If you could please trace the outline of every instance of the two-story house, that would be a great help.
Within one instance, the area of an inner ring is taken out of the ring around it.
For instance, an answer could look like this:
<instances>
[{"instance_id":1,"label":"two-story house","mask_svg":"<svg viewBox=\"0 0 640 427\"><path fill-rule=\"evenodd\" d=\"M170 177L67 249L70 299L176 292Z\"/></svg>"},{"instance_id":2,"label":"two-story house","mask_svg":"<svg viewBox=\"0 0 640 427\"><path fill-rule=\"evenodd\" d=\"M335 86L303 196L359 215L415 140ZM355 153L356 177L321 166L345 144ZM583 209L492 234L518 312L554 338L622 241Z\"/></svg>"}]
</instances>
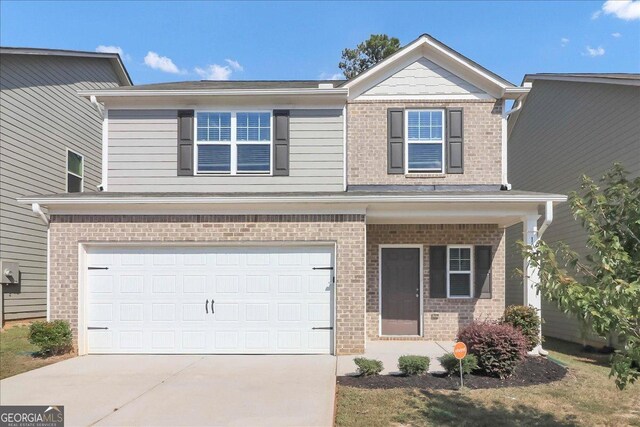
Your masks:
<instances>
[{"instance_id":1,"label":"two-story house","mask_svg":"<svg viewBox=\"0 0 640 427\"><path fill-rule=\"evenodd\" d=\"M449 340L471 320L501 317L505 303L505 227L522 222L529 242L536 240L539 219L547 224L554 203L564 201L565 196L509 190L506 172L506 101L524 95L529 89L515 86L425 34L380 63L349 81L300 81L182 82L79 92L103 105L103 192L29 197L21 200L48 211L51 266L49 293L51 317L70 320L80 353L363 353L367 340ZM530 303L539 304L534 288L535 270L529 269L526 284Z\"/></svg>"},{"instance_id":2,"label":"two-story house","mask_svg":"<svg viewBox=\"0 0 640 427\"><path fill-rule=\"evenodd\" d=\"M83 192L95 192L102 179L101 166L101 118L89 99L77 96L77 90L99 90L133 85L118 54L33 48L0 47L0 309L0 317L3 322L47 317L47 227L31 212L31 206L18 203L17 198L39 194Z\"/></svg>"}]
</instances>

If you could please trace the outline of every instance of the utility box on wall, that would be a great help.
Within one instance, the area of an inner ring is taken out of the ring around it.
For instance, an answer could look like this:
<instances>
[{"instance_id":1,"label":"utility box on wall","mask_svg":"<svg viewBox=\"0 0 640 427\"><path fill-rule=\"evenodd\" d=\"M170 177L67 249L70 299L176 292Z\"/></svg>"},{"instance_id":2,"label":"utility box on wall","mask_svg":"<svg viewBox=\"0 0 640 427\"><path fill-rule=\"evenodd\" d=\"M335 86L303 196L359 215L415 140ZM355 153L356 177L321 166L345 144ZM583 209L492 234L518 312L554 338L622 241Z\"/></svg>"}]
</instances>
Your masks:
<instances>
[{"instance_id":1,"label":"utility box on wall","mask_svg":"<svg viewBox=\"0 0 640 427\"><path fill-rule=\"evenodd\" d=\"M19 266L18 262L8 261L4 260L0 260L0 283L3 285L18 284L20 279Z\"/></svg>"}]
</instances>

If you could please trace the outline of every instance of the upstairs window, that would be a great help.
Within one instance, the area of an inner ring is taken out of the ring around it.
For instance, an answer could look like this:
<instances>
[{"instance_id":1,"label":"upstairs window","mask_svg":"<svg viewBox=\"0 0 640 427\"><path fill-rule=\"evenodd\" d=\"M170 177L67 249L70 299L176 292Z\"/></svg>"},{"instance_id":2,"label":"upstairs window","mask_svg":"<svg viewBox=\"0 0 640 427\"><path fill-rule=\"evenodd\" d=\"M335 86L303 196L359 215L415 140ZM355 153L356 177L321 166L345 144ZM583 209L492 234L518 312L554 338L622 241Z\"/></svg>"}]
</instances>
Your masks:
<instances>
[{"instance_id":1,"label":"upstairs window","mask_svg":"<svg viewBox=\"0 0 640 427\"><path fill-rule=\"evenodd\" d=\"M452 245L447 247L447 298L472 298L472 284L472 269L473 261L472 256L473 250L473 246L467 245Z\"/></svg>"},{"instance_id":2,"label":"upstairs window","mask_svg":"<svg viewBox=\"0 0 640 427\"><path fill-rule=\"evenodd\" d=\"M196 116L196 147L197 173L202 174L271 174L271 112L198 112Z\"/></svg>"},{"instance_id":3,"label":"upstairs window","mask_svg":"<svg viewBox=\"0 0 640 427\"><path fill-rule=\"evenodd\" d=\"M83 156L67 149L67 175L66 184L68 193L83 192L84 170L84 161Z\"/></svg>"},{"instance_id":4,"label":"upstairs window","mask_svg":"<svg viewBox=\"0 0 640 427\"><path fill-rule=\"evenodd\" d=\"M444 137L445 133L444 110L407 110L407 125L407 161L406 170L410 173L415 172L442 173L444 161Z\"/></svg>"}]
</instances>

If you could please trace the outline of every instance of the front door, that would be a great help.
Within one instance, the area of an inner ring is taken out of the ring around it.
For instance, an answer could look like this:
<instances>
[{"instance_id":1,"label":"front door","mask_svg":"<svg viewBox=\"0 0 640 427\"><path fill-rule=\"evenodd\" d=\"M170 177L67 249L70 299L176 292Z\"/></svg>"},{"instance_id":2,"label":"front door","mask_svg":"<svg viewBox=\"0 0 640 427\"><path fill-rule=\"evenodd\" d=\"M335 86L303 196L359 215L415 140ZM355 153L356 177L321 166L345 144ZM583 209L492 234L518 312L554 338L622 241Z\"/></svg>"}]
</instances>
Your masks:
<instances>
[{"instance_id":1,"label":"front door","mask_svg":"<svg viewBox=\"0 0 640 427\"><path fill-rule=\"evenodd\" d=\"M420 264L420 256L421 250L417 248L381 248L381 335L420 335Z\"/></svg>"}]
</instances>

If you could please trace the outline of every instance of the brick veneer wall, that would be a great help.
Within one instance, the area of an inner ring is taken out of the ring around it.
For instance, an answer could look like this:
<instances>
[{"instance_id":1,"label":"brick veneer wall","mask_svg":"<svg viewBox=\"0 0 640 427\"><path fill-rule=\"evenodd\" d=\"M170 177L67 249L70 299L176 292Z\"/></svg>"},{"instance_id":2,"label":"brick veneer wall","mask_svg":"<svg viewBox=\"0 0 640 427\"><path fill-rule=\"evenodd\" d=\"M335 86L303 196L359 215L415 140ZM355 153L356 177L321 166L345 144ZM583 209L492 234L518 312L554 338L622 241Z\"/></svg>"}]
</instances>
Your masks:
<instances>
[{"instance_id":1,"label":"brick veneer wall","mask_svg":"<svg viewBox=\"0 0 640 427\"><path fill-rule=\"evenodd\" d=\"M501 160L502 156L501 123L501 104L493 101L409 102L405 101L354 101L348 103L347 125L348 145L348 185L379 185L384 184L407 185L473 184L501 184L502 178ZM387 109L392 107L401 108L433 108L462 107L464 111L464 173L434 177L428 174L409 176L402 174L387 174Z\"/></svg>"},{"instance_id":2,"label":"brick veneer wall","mask_svg":"<svg viewBox=\"0 0 640 427\"><path fill-rule=\"evenodd\" d=\"M365 338L364 288L365 272L365 230L364 215L103 215L52 215L50 229L50 305L52 318L69 320L73 330L74 342L77 349L78 324L78 243L111 242L125 244L129 242L147 243L194 242L206 244L212 242L282 242L329 241L336 242L336 297L337 305L336 332L337 336L336 354L356 354L364 352Z\"/></svg>"},{"instance_id":3,"label":"brick veneer wall","mask_svg":"<svg viewBox=\"0 0 640 427\"><path fill-rule=\"evenodd\" d=\"M459 329L475 319L497 319L502 315L505 303L505 255L504 230L496 225L484 224L458 225L375 225L369 224L367 228L367 333L368 339L378 339L379 298L378 294L379 276L379 244L423 244L424 285L423 292L423 317L424 323L422 340L453 340ZM461 244L488 245L493 246L492 280L492 299L429 299L429 245Z\"/></svg>"}]
</instances>

